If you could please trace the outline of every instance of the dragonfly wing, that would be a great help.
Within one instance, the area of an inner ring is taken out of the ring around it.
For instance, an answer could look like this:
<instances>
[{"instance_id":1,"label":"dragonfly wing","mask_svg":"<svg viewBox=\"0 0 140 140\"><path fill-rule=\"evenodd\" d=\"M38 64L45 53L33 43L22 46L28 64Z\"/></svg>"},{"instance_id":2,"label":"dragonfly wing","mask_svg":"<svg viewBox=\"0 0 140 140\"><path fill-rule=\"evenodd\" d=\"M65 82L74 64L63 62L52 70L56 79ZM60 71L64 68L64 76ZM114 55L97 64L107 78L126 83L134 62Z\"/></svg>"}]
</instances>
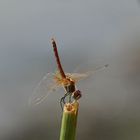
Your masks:
<instances>
[{"instance_id":1,"label":"dragonfly wing","mask_svg":"<svg viewBox=\"0 0 140 140\"><path fill-rule=\"evenodd\" d=\"M77 82L77 81L88 78L88 77L93 75L94 73L104 69L109 66L108 65L107 63L106 65L98 67L94 70L88 71L84 73L66 73L67 77L69 77Z\"/></svg>"},{"instance_id":2,"label":"dragonfly wing","mask_svg":"<svg viewBox=\"0 0 140 140\"><path fill-rule=\"evenodd\" d=\"M59 89L60 85L56 82L54 78L55 74L51 73L47 73L38 84L34 89L33 92L32 96L29 101L30 106L31 105L35 105L39 104L45 100L51 92L53 92Z\"/></svg>"},{"instance_id":3,"label":"dragonfly wing","mask_svg":"<svg viewBox=\"0 0 140 140\"><path fill-rule=\"evenodd\" d=\"M78 81L84 79L88 77L88 74L84 73L66 73L66 76L72 79L77 82Z\"/></svg>"}]
</instances>

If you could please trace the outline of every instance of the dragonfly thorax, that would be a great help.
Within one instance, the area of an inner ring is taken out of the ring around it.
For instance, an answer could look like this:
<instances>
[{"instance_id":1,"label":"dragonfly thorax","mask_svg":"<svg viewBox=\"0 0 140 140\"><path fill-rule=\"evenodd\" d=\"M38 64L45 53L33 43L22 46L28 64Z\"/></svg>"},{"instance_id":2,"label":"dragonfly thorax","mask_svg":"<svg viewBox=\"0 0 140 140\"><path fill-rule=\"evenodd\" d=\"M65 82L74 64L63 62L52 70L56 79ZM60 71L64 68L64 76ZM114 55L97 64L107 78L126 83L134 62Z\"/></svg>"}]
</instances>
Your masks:
<instances>
[{"instance_id":1,"label":"dragonfly thorax","mask_svg":"<svg viewBox=\"0 0 140 140\"><path fill-rule=\"evenodd\" d=\"M72 79L67 77L67 78L62 79L62 83L64 86L68 86L76 84L75 83L73 79L72 81Z\"/></svg>"},{"instance_id":2,"label":"dragonfly thorax","mask_svg":"<svg viewBox=\"0 0 140 140\"><path fill-rule=\"evenodd\" d=\"M66 78L67 82L67 84L64 84L64 89L65 87L66 92L71 93L73 93L75 90L75 82L70 79L71 78Z\"/></svg>"}]
</instances>

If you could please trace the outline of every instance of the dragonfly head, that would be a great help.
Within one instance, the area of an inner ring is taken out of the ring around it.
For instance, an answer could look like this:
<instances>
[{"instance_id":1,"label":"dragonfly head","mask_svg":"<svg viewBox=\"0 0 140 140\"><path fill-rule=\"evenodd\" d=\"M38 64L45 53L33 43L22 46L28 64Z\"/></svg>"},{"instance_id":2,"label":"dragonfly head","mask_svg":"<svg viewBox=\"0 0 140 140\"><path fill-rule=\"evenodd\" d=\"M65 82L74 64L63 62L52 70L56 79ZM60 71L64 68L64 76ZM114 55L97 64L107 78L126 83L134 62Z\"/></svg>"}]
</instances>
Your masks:
<instances>
[{"instance_id":1,"label":"dragonfly head","mask_svg":"<svg viewBox=\"0 0 140 140\"><path fill-rule=\"evenodd\" d=\"M72 95L75 100L79 100L80 99L82 95L80 90L77 90L73 92L73 95Z\"/></svg>"}]
</instances>

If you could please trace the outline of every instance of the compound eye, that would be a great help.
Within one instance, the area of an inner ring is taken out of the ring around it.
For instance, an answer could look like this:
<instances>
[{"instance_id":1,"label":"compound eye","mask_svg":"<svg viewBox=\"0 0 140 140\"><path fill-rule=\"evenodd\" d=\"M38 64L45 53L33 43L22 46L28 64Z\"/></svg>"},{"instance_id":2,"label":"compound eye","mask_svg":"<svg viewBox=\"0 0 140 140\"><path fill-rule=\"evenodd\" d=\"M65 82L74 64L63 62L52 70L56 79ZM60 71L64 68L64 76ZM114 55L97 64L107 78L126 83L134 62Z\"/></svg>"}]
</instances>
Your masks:
<instances>
[{"instance_id":1,"label":"compound eye","mask_svg":"<svg viewBox=\"0 0 140 140\"><path fill-rule=\"evenodd\" d=\"M80 90L76 90L73 94L73 98L76 100L80 99L82 95Z\"/></svg>"}]
</instances>

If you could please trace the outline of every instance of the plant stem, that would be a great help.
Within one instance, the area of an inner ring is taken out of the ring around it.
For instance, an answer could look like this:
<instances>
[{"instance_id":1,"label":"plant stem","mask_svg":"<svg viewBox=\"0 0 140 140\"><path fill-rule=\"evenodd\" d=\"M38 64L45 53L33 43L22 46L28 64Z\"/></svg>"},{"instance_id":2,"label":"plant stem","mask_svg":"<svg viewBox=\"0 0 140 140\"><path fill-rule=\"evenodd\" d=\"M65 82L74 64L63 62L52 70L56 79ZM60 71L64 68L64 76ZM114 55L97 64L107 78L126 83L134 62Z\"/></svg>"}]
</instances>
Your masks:
<instances>
[{"instance_id":1,"label":"plant stem","mask_svg":"<svg viewBox=\"0 0 140 140\"><path fill-rule=\"evenodd\" d=\"M64 106L62 119L61 128L60 136L60 140L75 140L76 134L76 129L77 121L78 111L79 103L76 101L72 102L74 103L66 103Z\"/></svg>"}]
</instances>

